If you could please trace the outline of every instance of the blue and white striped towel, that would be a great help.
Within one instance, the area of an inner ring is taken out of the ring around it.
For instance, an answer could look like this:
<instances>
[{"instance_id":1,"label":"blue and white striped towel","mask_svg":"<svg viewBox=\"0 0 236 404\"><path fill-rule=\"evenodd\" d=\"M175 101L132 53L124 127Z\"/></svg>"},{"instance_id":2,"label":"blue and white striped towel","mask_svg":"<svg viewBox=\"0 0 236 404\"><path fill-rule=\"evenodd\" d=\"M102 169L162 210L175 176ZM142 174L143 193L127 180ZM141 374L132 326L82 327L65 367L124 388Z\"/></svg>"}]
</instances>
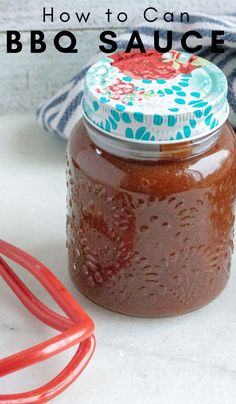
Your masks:
<instances>
[{"instance_id":1,"label":"blue and white striped towel","mask_svg":"<svg viewBox=\"0 0 236 404\"><path fill-rule=\"evenodd\" d=\"M201 33L203 49L197 54L209 59L223 70L227 77L229 87L228 98L230 106L230 115L229 119L232 125L236 128L236 16L226 16L208 17L200 14L190 15L190 21L187 23L176 22L171 25L163 21L158 21L156 25L144 26L135 27L139 32L145 47L149 48L153 47L153 30L159 30L161 39L160 44L164 47L166 43L166 29L173 31L173 49L181 49L180 41L182 33L191 30L195 30ZM96 60L97 55L66 85L51 99L40 106L38 112L38 118L39 122L44 129L50 133L58 135L67 140L71 131L76 122L81 118L81 103L83 92L83 80L86 72L92 63ZM224 39L224 53L218 54L211 53L211 36L212 30L222 30L225 32ZM120 35L117 42L119 50L125 49L129 40L131 29ZM189 42L191 46L190 37Z\"/></svg>"}]
</instances>

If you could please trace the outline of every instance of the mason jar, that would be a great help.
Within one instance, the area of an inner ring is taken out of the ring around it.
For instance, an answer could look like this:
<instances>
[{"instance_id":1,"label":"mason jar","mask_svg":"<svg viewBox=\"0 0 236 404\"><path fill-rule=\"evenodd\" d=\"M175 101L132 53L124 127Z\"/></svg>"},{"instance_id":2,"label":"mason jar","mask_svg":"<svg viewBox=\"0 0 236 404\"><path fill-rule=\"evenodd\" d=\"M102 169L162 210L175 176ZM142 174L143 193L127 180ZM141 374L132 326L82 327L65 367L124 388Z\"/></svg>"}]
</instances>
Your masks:
<instances>
[{"instance_id":1,"label":"mason jar","mask_svg":"<svg viewBox=\"0 0 236 404\"><path fill-rule=\"evenodd\" d=\"M117 53L109 57L102 58L88 70L85 80L83 107L83 116L73 130L68 145L68 196L67 241L70 273L74 283L82 293L94 302L113 311L135 316L152 317L173 316L191 311L209 303L223 290L229 278L233 241L234 207L236 192L236 147L234 131L228 123L227 82L223 72L213 64L199 57L176 51L162 54L150 49L147 53Z\"/></svg>"}]
</instances>

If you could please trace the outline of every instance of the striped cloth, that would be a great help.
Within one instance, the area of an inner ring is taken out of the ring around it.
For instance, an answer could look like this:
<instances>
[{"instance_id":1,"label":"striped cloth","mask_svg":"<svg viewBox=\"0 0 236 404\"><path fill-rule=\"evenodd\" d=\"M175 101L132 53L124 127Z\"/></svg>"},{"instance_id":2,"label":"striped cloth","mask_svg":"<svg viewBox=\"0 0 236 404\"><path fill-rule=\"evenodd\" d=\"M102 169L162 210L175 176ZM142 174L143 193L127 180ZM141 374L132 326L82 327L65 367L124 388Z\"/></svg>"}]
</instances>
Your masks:
<instances>
[{"instance_id":1,"label":"striped cloth","mask_svg":"<svg viewBox=\"0 0 236 404\"><path fill-rule=\"evenodd\" d=\"M229 119L232 125L236 128L236 15L226 16L208 17L198 14L190 15L190 21L185 23L177 21L171 24L163 21L159 21L154 25L135 27L139 32L145 48L153 48L153 30L159 30L160 34L160 45L164 47L166 44L166 29L173 31L173 49L181 49L180 40L183 33L190 30L195 30L201 33L203 49L197 54L210 60L221 68L227 76L229 88L228 97L230 108L230 114ZM88 68L96 61L97 57L96 55L80 72L51 99L40 106L37 113L39 123L44 129L50 133L58 135L67 140L75 123L81 118L81 102L83 94L83 79ZM212 30L222 30L225 32L224 39L224 53L220 54L215 54L211 53L211 36ZM117 41L119 50L125 49L129 40L132 29L131 29L120 35ZM189 39L188 43L194 45L194 38Z\"/></svg>"}]
</instances>

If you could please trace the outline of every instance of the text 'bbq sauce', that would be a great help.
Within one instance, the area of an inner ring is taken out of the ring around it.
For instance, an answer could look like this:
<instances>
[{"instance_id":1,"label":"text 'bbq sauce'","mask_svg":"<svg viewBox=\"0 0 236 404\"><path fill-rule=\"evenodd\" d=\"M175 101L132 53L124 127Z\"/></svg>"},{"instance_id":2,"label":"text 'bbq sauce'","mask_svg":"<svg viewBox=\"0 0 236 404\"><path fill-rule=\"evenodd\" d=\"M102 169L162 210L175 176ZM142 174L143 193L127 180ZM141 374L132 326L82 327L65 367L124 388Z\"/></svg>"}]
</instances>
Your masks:
<instances>
[{"instance_id":1,"label":"text 'bbq sauce'","mask_svg":"<svg viewBox=\"0 0 236 404\"><path fill-rule=\"evenodd\" d=\"M95 302L111 310L136 316L155 317L175 315L187 312L207 304L219 294L225 286L229 277L233 242L234 204L236 193L236 147L234 131L226 122L228 111L226 78L220 69L206 60L189 54L172 51L163 55L151 50L144 54L134 52L130 54L118 53L108 58L103 58L89 69L85 81L83 106L84 116L75 127L68 143L68 208L67 229L70 273L74 282L81 292Z\"/></svg>"}]
</instances>

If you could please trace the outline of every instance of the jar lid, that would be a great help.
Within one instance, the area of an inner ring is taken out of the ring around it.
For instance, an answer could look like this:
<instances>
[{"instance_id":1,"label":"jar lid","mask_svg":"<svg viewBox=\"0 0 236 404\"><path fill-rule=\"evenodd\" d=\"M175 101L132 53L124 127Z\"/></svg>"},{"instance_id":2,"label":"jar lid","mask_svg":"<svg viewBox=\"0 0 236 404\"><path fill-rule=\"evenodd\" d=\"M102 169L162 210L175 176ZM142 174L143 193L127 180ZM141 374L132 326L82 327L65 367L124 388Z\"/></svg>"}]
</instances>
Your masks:
<instances>
[{"instance_id":1,"label":"jar lid","mask_svg":"<svg viewBox=\"0 0 236 404\"><path fill-rule=\"evenodd\" d=\"M145 54L135 51L128 53L116 53L108 57L103 57L88 70L85 79L83 107L85 117L96 127L108 134L139 142L163 142L184 141L201 137L220 128L227 118L229 109L227 99L227 81L223 72L216 66L207 60L194 55L178 51L172 51L163 54L149 49Z\"/></svg>"}]
</instances>

